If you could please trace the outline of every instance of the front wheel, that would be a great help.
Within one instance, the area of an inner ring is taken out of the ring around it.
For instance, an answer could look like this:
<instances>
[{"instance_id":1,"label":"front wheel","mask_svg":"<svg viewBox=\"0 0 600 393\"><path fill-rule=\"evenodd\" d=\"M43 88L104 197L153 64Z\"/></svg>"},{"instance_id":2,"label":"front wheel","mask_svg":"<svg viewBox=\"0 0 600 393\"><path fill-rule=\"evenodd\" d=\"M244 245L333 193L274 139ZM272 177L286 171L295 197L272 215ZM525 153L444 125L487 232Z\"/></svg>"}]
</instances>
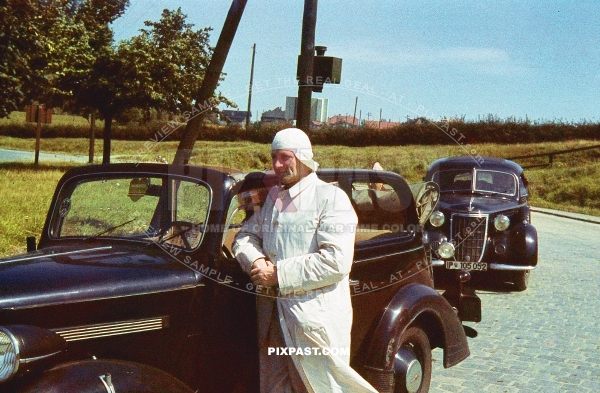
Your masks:
<instances>
[{"instance_id":1,"label":"front wheel","mask_svg":"<svg viewBox=\"0 0 600 393\"><path fill-rule=\"evenodd\" d=\"M400 339L400 346L394 360L394 381L395 379L394 393L428 393L431 380L432 366L432 359L430 343L426 334L420 327L414 326L410 326L402 335Z\"/></svg>"}]
</instances>

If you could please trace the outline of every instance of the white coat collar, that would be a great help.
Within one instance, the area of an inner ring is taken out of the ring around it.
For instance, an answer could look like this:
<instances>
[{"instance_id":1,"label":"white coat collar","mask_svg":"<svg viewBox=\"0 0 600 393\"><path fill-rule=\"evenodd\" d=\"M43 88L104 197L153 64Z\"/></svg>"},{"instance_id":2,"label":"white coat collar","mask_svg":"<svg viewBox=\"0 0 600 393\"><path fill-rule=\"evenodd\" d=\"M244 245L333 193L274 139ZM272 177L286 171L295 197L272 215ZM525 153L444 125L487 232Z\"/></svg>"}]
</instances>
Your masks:
<instances>
[{"instance_id":1,"label":"white coat collar","mask_svg":"<svg viewBox=\"0 0 600 393\"><path fill-rule=\"evenodd\" d=\"M286 190L281 185L279 193L282 197L282 193L286 193L292 199L299 195L301 192L311 185L318 179L316 173L312 172L310 174L303 178L298 182L288 189Z\"/></svg>"}]
</instances>

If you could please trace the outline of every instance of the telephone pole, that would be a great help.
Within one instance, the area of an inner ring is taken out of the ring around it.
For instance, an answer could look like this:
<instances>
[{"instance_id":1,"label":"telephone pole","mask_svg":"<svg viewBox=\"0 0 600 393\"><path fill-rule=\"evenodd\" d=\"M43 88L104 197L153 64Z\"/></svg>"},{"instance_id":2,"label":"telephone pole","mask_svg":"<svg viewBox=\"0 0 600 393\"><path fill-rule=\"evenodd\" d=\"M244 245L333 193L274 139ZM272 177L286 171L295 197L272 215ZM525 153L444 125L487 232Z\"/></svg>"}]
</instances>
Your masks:
<instances>
[{"instance_id":1,"label":"telephone pole","mask_svg":"<svg viewBox=\"0 0 600 393\"><path fill-rule=\"evenodd\" d=\"M299 78L298 101L296 120L296 126L306 132L310 130L310 112L313 84L313 61L315 50L315 36L318 0L305 0L302 28L301 50L299 62Z\"/></svg>"},{"instance_id":2,"label":"telephone pole","mask_svg":"<svg viewBox=\"0 0 600 393\"><path fill-rule=\"evenodd\" d=\"M251 63L251 67L250 78L249 86L248 101L246 119L246 129L248 132L250 124L251 108L251 100L253 83L254 63L255 59L256 43L253 44Z\"/></svg>"}]
</instances>

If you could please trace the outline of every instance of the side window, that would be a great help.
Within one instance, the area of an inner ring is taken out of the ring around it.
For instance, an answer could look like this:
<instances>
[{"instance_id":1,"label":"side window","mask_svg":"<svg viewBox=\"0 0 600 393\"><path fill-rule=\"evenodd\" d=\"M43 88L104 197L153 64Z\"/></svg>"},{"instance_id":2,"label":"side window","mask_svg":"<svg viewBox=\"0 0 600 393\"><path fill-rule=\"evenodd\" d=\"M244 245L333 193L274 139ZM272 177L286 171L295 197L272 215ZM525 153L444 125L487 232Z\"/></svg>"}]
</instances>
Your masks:
<instances>
[{"instance_id":1,"label":"side window","mask_svg":"<svg viewBox=\"0 0 600 393\"><path fill-rule=\"evenodd\" d=\"M203 236L209 212L211 200L211 194L209 189L205 185L187 181L173 180L171 184L172 190L176 190L174 205L175 210L171 212L171 225L166 232L162 240L168 244L190 250L197 248L199 246Z\"/></svg>"},{"instance_id":2,"label":"side window","mask_svg":"<svg viewBox=\"0 0 600 393\"><path fill-rule=\"evenodd\" d=\"M201 225L205 223L207 218L210 196L208 188L203 185L186 181L180 181L177 193L177 203L176 201L177 210L175 218L178 221L186 221L197 225Z\"/></svg>"},{"instance_id":3,"label":"side window","mask_svg":"<svg viewBox=\"0 0 600 393\"><path fill-rule=\"evenodd\" d=\"M399 198L396 192L390 185L383 183L376 183L354 182L352 185L352 202L358 217L358 225L356 235L356 242L358 243L374 239L381 239L394 237L402 234L407 231L406 220L406 216Z\"/></svg>"}]
</instances>

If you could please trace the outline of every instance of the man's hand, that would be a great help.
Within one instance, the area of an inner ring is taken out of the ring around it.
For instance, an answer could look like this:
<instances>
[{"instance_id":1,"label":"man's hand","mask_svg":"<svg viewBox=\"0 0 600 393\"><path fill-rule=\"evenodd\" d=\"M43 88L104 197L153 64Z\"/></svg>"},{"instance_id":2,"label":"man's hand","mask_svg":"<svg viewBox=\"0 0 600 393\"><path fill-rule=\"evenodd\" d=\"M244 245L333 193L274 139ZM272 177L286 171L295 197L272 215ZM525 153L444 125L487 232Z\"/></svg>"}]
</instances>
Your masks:
<instances>
[{"instance_id":1,"label":"man's hand","mask_svg":"<svg viewBox=\"0 0 600 393\"><path fill-rule=\"evenodd\" d=\"M269 261L263 258L260 258L253 262L250 277L252 281L253 285L258 286L269 287L276 286L278 282L277 274L275 265Z\"/></svg>"}]
</instances>

